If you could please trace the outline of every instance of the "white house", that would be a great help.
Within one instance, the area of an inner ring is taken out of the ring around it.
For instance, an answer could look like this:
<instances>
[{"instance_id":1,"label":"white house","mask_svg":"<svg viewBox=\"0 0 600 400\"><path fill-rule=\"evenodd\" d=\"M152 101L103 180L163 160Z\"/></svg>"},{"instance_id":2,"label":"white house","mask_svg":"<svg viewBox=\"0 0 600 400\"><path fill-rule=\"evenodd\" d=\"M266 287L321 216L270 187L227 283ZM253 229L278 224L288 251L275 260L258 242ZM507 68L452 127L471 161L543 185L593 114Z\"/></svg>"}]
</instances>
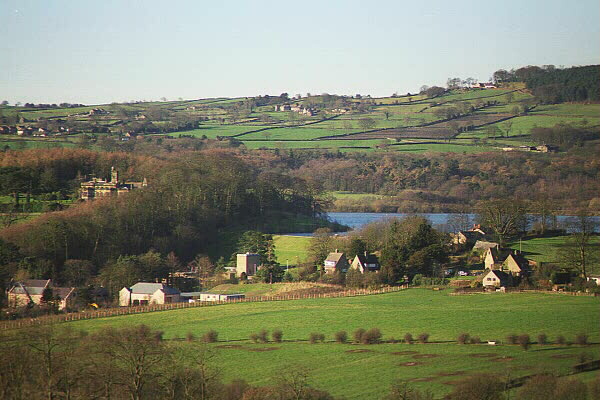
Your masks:
<instances>
[{"instance_id":1,"label":"white house","mask_svg":"<svg viewBox=\"0 0 600 400\"><path fill-rule=\"evenodd\" d=\"M119 306L133 306L153 304L164 304L180 302L181 300L181 294L178 290L161 283L138 282L130 288L124 287L119 293Z\"/></svg>"}]
</instances>

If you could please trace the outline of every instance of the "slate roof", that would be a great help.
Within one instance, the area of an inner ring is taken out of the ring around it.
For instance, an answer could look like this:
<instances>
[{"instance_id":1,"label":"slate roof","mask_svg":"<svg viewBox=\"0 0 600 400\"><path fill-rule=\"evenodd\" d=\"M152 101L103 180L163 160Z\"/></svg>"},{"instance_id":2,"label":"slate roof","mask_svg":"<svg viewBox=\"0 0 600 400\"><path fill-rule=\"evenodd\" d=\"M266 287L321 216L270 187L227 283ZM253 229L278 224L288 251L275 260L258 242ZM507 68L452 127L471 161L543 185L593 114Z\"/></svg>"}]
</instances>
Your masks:
<instances>
[{"instance_id":1,"label":"slate roof","mask_svg":"<svg viewBox=\"0 0 600 400\"><path fill-rule=\"evenodd\" d=\"M490 242L478 240L475 244L473 248L475 250L479 249L483 250L487 250L489 248L496 248L500 245L498 243L494 242Z\"/></svg>"},{"instance_id":2,"label":"slate roof","mask_svg":"<svg viewBox=\"0 0 600 400\"><path fill-rule=\"evenodd\" d=\"M366 268L374 270L380 268L380 264L378 258L375 254L357 254L356 256L359 260L363 267ZM367 264L376 264L376 267L368 267Z\"/></svg>"},{"instance_id":3,"label":"slate roof","mask_svg":"<svg viewBox=\"0 0 600 400\"><path fill-rule=\"evenodd\" d=\"M131 287L131 292L137 294L154 294L158 290L162 290L166 294L172 295L176 294L180 294L179 290L170 287L164 284L160 283L155 283L139 282Z\"/></svg>"},{"instance_id":4,"label":"slate roof","mask_svg":"<svg viewBox=\"0 0 600 400\"><path fill-rule=\"evenodd\" d=\"M344 257L344 253L332 252L330 252L325 261L331 261L336 263L336 264Z\"/></svg>"}]
</instances>

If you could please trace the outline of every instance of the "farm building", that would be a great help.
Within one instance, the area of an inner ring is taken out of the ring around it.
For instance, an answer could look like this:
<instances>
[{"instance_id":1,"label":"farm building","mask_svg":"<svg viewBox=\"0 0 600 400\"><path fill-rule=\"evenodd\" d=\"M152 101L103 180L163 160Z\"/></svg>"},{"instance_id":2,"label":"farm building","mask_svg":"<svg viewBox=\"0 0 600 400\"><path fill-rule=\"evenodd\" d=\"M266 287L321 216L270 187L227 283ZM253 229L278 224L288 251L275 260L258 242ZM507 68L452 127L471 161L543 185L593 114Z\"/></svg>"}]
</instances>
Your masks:
<instances>
[{"instance_id":1,"label":"farm building","mask_svg":"<svg viewBox=\"0 0 600 400\"><path fill-rule=\"evenodd\" d=\"M484 287L501 287L512 286L512 276L505 272L497 270L492 270L485 274L483 278L483 283L482 281Z\"/></svg>"},{"instance_id":2,"label":"farm building","mask_svg":"<svg viewBox=\"0 0 600 400\"><path fill-rule=\"evenodd\" d=\"M50 279L46 280L25 280L21 282L16 282L7 293L9 307L18 307L33 303L38 305L41 304L44 291L50 290L49 294L57 300L59 310L65 309L73 304L76 295L75 288L69 287L54 287Z\"/></svg>"},{"instance_id":3,"label":"farm building","mask_svg":"<svg viewBox=\"0 0 600 400\"><path fill-rule=\"evenodd\" d=\"M327 257L324 262L324 269L326 273L333 273L337 271L342 272L347 272L349 265L346 257L344 253L340 253L336 248L335 252L330 253Z\"/></svg>"},{"instance_id":4,"label":"farm building","mask_svg":"<svg viewBox=\"0 0 600 400\"><path fill-rule=\"evenodd\" d=\"M153 304L164 304L180 302L181 300L181 295L179 290L170 287L162 283L158 283L138 282L130 288L124 287L119 293L119 306L133 306Z\"/></svg>"},{"instance_id":5,"label":"farm building","mask_svg":"<svg viewBox=\"0 0 600 400\"><path fill-rule=\"evenodd\" d=\"M209 302L230 301L244 299L246 295L242 294L224 294L205 292L185 292L180 294L184 301L195 302Z\"/></svg>"},{"instance_id":6,"label":"farm building","mask_svg":"<svg viewBox=\"0 0 600 400\"><path fill-rule=\"evenodd\" d=\"M239 277L243 274L246 276L251 276L255 275L257 270L260 265L260 255L251 253L246 253L244 254L237 254L236 261L236 276Z\"/></svg>"}]
</instances>

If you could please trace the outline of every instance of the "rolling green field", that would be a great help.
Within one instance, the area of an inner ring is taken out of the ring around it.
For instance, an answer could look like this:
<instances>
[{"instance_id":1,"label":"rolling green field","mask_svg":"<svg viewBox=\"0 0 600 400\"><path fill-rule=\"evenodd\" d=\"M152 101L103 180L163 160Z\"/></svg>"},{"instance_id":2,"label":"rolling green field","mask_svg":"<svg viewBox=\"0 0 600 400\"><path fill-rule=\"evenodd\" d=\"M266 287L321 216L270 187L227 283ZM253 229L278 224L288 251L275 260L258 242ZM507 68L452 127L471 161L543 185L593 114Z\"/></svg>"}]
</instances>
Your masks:
<instances>
[{"instance_id":1,"label":"rolling green field","mask_svg":"<svg viewBox=\"0 0 600 400\"><path fill-rule=\"evenodd\" d=\"M496 133L505 136L510 124L509 136L519 136L519 142L494 140L485 145L475 146L444 142L447 136L456 134L454 125L475 125L476 129L458 134L456 138L465 140L486 138L490 134L484 124L514 115L524 101L532 101L533 97L524 90L495 89L491 90L455 90L434 98L427 98L421 95L366 99L346 98L349 103L367 105L365 109L355 110L337 115L328 110L319 110L317 115L307 116L292 112L276 112L273 105L257 106L247 113L231 112L231 107L238 107L244 104L245 98L223 98L110 105L99 105L110 114L93 117L95 123L112 128L119 125L124 111L139 115L147 114L151 110L162 110L172 116L201 117L201 121L196 129L168 133L176 138L185 135L214 139L218 137L236 136L249 149L320 149L350 151L397 151L415 153L440 152L469 153L482 153L497 150L497 146L534 145L528 138L533 127L550 127L561 123L598 128L600 124L600 104L574 104L538 105L527 113L510 119L510 123L502 121L490 124L500 130ZM95 106L41 110L7 106L0 109L3 115L24 117L28 124L35 124L38 118L69 118L82 122L91 120L87 112ZM74 146L78 144L70 141L46 141L42 138L33 138L22 142L6 143L15 150L35 147ZM470 115L449 122L438 111L451 107L474 106L481 107L483 101L486 105ZM158 128L169 122L164 119L150 121ZM369 118L373 124L367 130L359 122ZM289 103L311 104L311 99L303 98ZM403 141L397 146L384 146L397 143L387 140L388 136ZM420 144L404 145L405 140L420 140ZM338 142L330 137L349 135Z\"/></svg>"},{"instance_id":2,"label":"rolling green field","mask_svg":"<svg viewBox=\"0 0 600 400\"><path fill-rule=\"evenodd\" d=\"M559 254L561 250L565 245L567 236L556 236L558 237L538 238L524 240L520 243L517 241L510 244L510 248L517 250L522 249L525 256L539 262L559 262L560 258ZM597 236L592 237L592 242L596 253L600 252L600 237ZM593 265L592 270L587 273L600 273L600 265Z\"/></svg>"},{"instance_id":3,"label":"rolling green field","mask_svg":"<svg viewBox=\"0 0 600 400\"><path fill-rule=\"evenodd\" d=\"M276 252L277 260L282 266L288 265L297 265L307 260L307 249L310 244L311 237L303 236L274 235L274 240Z\"/></svg>"},{"instance_id":4,"label":"rolling green field","mask_svg":"<svg viewBox=\"0 0 600 400\"><path fill-rule=\"evenodd\" d=\"M465 296L451 296L448 291L436 292L423 289L411 289L401 292L360 297L238 304L132 315L67 323L74 328L92 331L104 326L122 326L142 323L164 331L166 339L183 338L189 331L198 336L211 329L218 331L220 343L214 345L218 350L218 364L222 367L226 381L241 376L252 384L265 385L282 371L301 366L310 369L312 385L348 399L381 399L395 379L415 380L414 385L430 388L440 395L451 390L449 382L482 372L509 374L514 377L545 370L567 373L581 352L599 356L599 298L544 294L480 294ZM534 341L537 334L545 332L551 341L561 334L571 341L578 333L587 333L593 345L582 348L578 346L535 345L527 352L517 346L459 345L454 342L460 332L467 332L484 340L505 340L506 335L528 333ZM429 332L431 344L340 345L333 342L333 334L340 330L352 331L360 327L380 327L385 340L394 337L400 340L408 331L415 336L423 332ZM261 329L273 330L277 328L284 332L284 343L252 344L248 338L250 334ZM309 344L307 340L310 332L320 332L326 335L326 343ZM252 374L240 372L241 365L257 365Z\"/></svg>"}]
</instances>

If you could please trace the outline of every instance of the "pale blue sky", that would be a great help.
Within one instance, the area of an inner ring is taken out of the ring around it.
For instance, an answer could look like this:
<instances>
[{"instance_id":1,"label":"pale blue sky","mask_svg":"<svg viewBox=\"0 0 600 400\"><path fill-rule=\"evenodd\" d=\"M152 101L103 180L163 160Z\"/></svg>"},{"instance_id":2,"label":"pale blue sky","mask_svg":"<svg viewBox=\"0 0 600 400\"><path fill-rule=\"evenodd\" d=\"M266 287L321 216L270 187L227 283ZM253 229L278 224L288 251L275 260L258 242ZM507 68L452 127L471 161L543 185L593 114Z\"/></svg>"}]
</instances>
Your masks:
<instances>
[{"instance_id":1,"label":"pale blue sky","mask_svg":"<svg viewBox=\"0 0 600 400\"><path fill-rule=\"evenodd\" d=\"M438 0L422 1L378 0L214 1L177 1L56 0L46 1L0 0L0 98L15 102L80 102L88 104L117 101L210 97L316 93L389 95L395 93L417 92L421 85L445 85L447 77L475 78L485 82L495 70L531 65L553 64L557 66L600 64L600 2L596 0L510 0L498 1Z\"/></svg>"}]
</instances>

